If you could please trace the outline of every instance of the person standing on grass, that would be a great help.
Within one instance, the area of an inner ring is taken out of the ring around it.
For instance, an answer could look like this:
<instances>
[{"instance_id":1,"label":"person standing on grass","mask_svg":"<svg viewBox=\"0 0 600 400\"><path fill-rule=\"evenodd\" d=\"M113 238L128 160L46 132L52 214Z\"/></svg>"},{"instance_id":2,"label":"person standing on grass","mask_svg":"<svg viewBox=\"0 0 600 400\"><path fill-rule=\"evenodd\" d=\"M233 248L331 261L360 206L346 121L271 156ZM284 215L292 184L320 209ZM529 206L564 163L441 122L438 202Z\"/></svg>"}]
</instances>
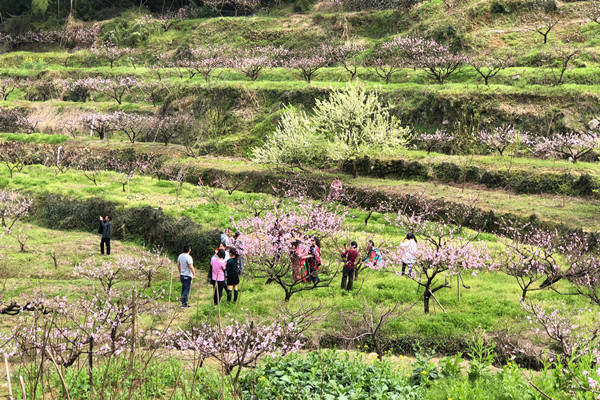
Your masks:
<instances>
[{"instance_id":1,"label":"person standing on grass","mask_svg":"<svg viewBox=\"0 0 600 400\"><path fill-rule=\"evenodd\" d=\"M374 266L378 265L378 264L381 260L380 252L379 251L372 240L368 240L367 245L368 243L367 250L367 255L364 261L365 265Z\"/></svg>"},{"instance_id":2,"label":"person standing on grass","mask_svg":"<svg viewBox=\"0 0 600 400\"><path fill-rule=\"evenodd\" d=\"M188 297L190 292L192 281L196 273L193 264L193 259L190 254L191 250L190 246L184 246L183 253L179 255L177 262L178 269L180 276L180 281L182 285L181 294L181 307L185 308L189 307L188 302Z\"/></svg>"},{"instance_id":3,"label":"person standing on grass","mask_svg":"<svg viewBox=\"0 0 600 400\"><path fill-rule=\"evenodd\" d=\"M223 289L225 288L225 273L226 269L225 254L225 250L219 249L215 257L211 258L212 280L213 284L214 296L213 294L214 305L218 305L221 301Z\"/></svg>"},{"instance_id":4,"label":"person standing on grass","mask_svg":"<svg viewBox=\"0 0 600 400\"><path fill-rule=\"evenodd\" d=\"M243 243L241 238L241 234L240 232L236 232L234 236L233 243L233 247L235 248L237 256L239 273L240 275L243 274L244 264L244 259L243 254L244 250Z\"/></svg>"},{"instance_id":5,"label":"person standing on grass","mask_svg":"<svg viewBox=\"0 0 600 400\"><path fill-rule=\"evenodd\" d=\"M232 240L231 235L231 230L230 228L226 228L224 232L224 233L221 234L220 239L220 243L226 248L231 246L231 242Z\"/></svg>"},{"instance_id":6,"label":"person standing on grass","mask_svg":"<svg viewBox=\"0 0 600 400\"><path fill-rule=\"evenodd\" d=\"M410 231L406 236L406 240L400 245L403 251L402 264L402 275L405 275L405 270L407 266L409 270L408 272L410 276L412 273L412 267L416 262L416 254L418 250L418 247L415 235Z\"/></svg>"},{"instance_id":7,"label":"person standing on grass","mask_svg":"<svg viewBox=\"0 0 600 400\"><path fill-rule=\"evenodd\" d=\"M107 216L103 219L100 215L99 219L100 223L99 232L101 235L101 240L100 249L102 256L104 253L104 247L106 244L106 255L110 255L111 251L110 240L112 232L112 224L109 216Z\"/></svg>"},{"instance_id":8,"label":"person standing on grass","mask_svg":"<svg viewBox=\"0 0 600 400\"><path fill-rule=\"evenodd\" d=\"M355 274L356 260L358 257L358 246L356 242L352 241L349 248L346 243L344 246L344 252L340 254L344 262L343 271L341 285L341 289L351 291L353 287L353 282Z\"/></svg>"},{"instance_id":9,"label":"person standing on grass","mask_svg":"<svg viewBox=\"0 0 600 400\"><path fill-rule=\"evenodd\" d=\"M239 293L238 286L240 281L239 276L239 265L238 258L239 256L235 248L230 249L230 259L226 263L226 282L227 286L226 290L227 294L227 300L229 303L232 299L232 290L233 292L233 301L237 302Z\"/></svg>"},{"instance_id":10,"label":"person standing on grass","mask_svg":"<svg viewBox=\"0 0 600 400\"><path fill-rule=\"evenodd\" d=\"M305 280L306 276L306 272L304 266L306 259L311 257L298 238L292 244L292 248L290 254L291 261L292 265L292 276L295 281Z\"/></svg>"},{"instance_id":11,"label":"person standing on grass","mask_svg":"<svg viewBox=\"0 0 600 400\"><path fill-rule=\"evenodd\" d=\"M307 259L306 262L308 266L308 281L314 283L314 286L318 284L320 280L318 276L319 269L322 263L320 247L320 242L319 238L313 236L311 239L311 245L309 251L310 258Z\"/></svg>"}]
</instances>

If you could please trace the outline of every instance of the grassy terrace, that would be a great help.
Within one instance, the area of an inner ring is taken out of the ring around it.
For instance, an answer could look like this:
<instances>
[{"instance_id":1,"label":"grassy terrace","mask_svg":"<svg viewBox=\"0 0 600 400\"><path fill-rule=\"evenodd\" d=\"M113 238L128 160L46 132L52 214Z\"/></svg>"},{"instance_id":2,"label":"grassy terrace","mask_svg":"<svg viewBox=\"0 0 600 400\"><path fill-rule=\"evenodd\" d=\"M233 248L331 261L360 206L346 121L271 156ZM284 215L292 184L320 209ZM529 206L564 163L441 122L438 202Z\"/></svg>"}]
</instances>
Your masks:
<instances>
[{"instance_id":1,"label":"grassy terrace","mask_svg":"<svg viewBox=\"0 0 600 400\"><path fill-rule=\"evenodd\" d=\"M369 159L361 159L357 179L336 163L320 170L279 169L250 162L251 154L277 126L286 105L308 111L334 89L346 88L350 76L340 64L320 69L308 84L291 68L265 68L254 82L232 67L216 69L208 84L199 73L191 79L184 68L154 68L164 56L173 60L202 45L230 47L233 55L260 46L280 46L295 50L313 50L322 44L364 44L357 75L360 84L379 93L379 101L416 133L443 129L465 137L482 129L511 123L517 130L540 134L584 129L592 118L600 118L600 23L589 21L596 1L430 0L397 3L395 10L340 11L345 1L304 1L265 3L253 16L177 19L166 31L143 7L157 11L158 0L153 0L129 10L119 10L126 2L111 0L112 8L82 11L82 7L96 6L91 0L78 0L66 26L102 25L94 44L111 42L136 51L116 61L112 69L106 59L89 48L66 49L69 40L50 45L24 44L15 51L0 42L0 77L26 78L29 85L15 89L0 106L21 109L0 115L0 142L24 142L28 149L38 148L36 163L45 158L40 150L106 154L113 149L123 161L134 152L160 155L165 167L176 171L184 165L189 183L179 185L156 174L133 175L124 191L124 175L113 171L99 171L96 185L79 170L29 165L11 175L0 159L0 190L14 190L36 199L36 208L7 235L0 229L0 305L23 304L43 296L64 296L80 317L98 314L83 311L82 299L100 291L100 284L78 276L74 267L91 257L99 262L146 254L148 243L161 243L171 252L192 242L198 276L193 282L189 309L179 308L180 285L174 253L147 287L136 271L127 271L115 288L124 290L117 302L134 303L133 287L157 299L152 313L133 309L132 319L118 329L136 339L121 355L107 356L95 347L95 389L89 390L87 373L93 341L84 342L84 352L73 366L55 366L47 359L37 398L66 398L58 375L62 371L72 399L232 399L216 357L208 358L197 376L190 371L192 351L149 345L153 328L167 327L188 329L206 323L221 327L231 319L269 324L281 317L284 307L316 306L327 314L306 331L307 349L294 356L286 369L265 369L273 361L261 359L257 370L243 372L242 379L258 374L246 384L273 390L252 399L314 399L325 382L333 389L320 398L361 399L390 398L376 393L394 387L377 368L396 375L406 390L393 398L420 400L590 399L598 396L569 386L572 381L561 364L538 372L518 368L513 359L505 365L484 366L485 351L472 359L464 340L480 336L502 348L515 345L522 365L546 352L558 354L558 346L528 319L520 301L522 292L516 280L501 272L463 273L464 286L459 286L455 275L437 275L436 281L450 286L435 292L430 315L423 312L423 289L415 282L390 270L362 270L351 292L340 289L341 267L338 244L328 238L323 239L321 280L337 272L331 286L295 293L287 304L280 286L243 274L239 302L212 306L213 289L205 280L216 232L250 215L253 200L274 201L272 186L283 176L298 172L312 185L340 178L346 187L357 189L362 206L369 207L368 191L448 201L445 211L453 212L458 204L473 207L473 225L486 230L477 236L477 245L487 246L498 265L505 266L506 239L496 235L500 217L513 215L600 234L600 162L571 162L526 157L522 147L502 157L494 154L451 155L400 148L393 152L369 149ZM398 68L388 85L370 66L380 45L398 36L431 38L468 57L486 55L495 60L507 58L510 64L485 84L472 65L464 64L441 86L422 69ZM403 314L393 317L382 333L394 352L413 355L413 344L438 354L432 362L386 354L384 363L358 367L347 362L342 374L335 373L331 354L299 373L304 360L317 357L310 350L339 345L341 354L352 356L364 350L343 339L350 332L343 318L378 305L407 308ZM188 158L183 146L186 129L170 138L172 144L131 142L118 130L102 141L89 136L89 126L77 123L85 113L117 111L159 116L190 115L202 157ZM367 240L372 239L380 249L395 248L408 233L388 222L393 215L374 212L365 226L366 210L348 207L339 243L357 240L362 258ZM526 299L546 310L576 316L577 334L600 324L598 308L583 297L548 290L528 291ZM68 1L33 1L31 10L15 18L0 7L0 32L16 29L60 29ZM64 87L46 88L40 83L89 78L135 77L140 85L124 96L122 104L93 89L90 96ZM96 211L114 209L112 255L100 256ZM21 374L28 385L36 379L33 360L10 356L8 367L16 393ZM230 195L226 190L194 185L200 175L207 186L219 174L244 183ZM0 343L21 321L34 320L35 311L0 318ZM561 66L556 51L577 48L560 85L556 82ZM535 28L561 13L545 44ZM481 152L484 146L459 142L452 151ZM553 286L560 292L574 291L565 278ZM134 388L128 395L108 395L112 384L116 390ZM0 374L0 396L8 396L4 372ZM460 352L466 357L443 361L436 357ZM373 389L369 395L354 395L361 384ZM181 378L204 385L194 393ZM435 365L442 367L440 377L427 374ZM160 347L146 363L142 353ZM584 386L590 374L577 370ZM210 15L211 11L203 7L197 15ZM29 125L13 116L23 113ZM407 384L416 376L422 384ZM595 375L597 362L587 369ZM33 386L26 398L35 398ZM45 194L63 195L66 201Z\"/></svg>"},{"instance_id":2,"label":"grassy terrace","mask_svg":"<svg viewBox=\"0 0 600 400\"><path fill-rule=\"evenodd\" d=\"M487 273L476 276L465 276L465 282L471 289L463 291L462 300L458 302L455 289L444 290L436 294L447 312L443 313L437 306L433 315L425 316L420 305L416 283L389 273L368 271L361 274L357 286L361 289L350 295L340 290L338 279L333 282L332 287L298 294L292 297L291 305L296 306L308 302L332 309L330 317L313 328L310 335L314 340L326 333L336 333L341 327L337 314L345 310L360 307L364 297L368 302L416 304L406 315L394 321L390 327L393 336L410 334L428 337L452 337L466 335L479 326L491 333L510 325L512 332L540 344L539 339L534 337L520 307L518 286L510 278L498 273ZM199 197L194 186L185 184L179 196L171 182L136 176L132 181L128 192L123 193L120 184L112 180L116 174L106 172L100 178L96 188L79 173L71 171L57 176L45 167L30 166L8 183L7 187L36 192L53 192L77 198L99 197L117 202L127 207L146 205L160 206L170 215L185 215L204 225L219 227L228 226L231 216L238 218L248 214L241 204L241 199L266 198L264 194L235 193L231 196L223 191L217 191L219 206ZM98 239L94 234L48 230L31 224L30 239L26 253L20 253L16 242L10 236L6 243L9 257L0 263L7 270L6 295L10 298L28 298L39 290L60 295L75 296L75 287L89 283L73 277L72 268L79 261L97 251ZM249 312L267 318L275 315L283 295L278 287L245 277L242 284L242 301L239 306L224 305L222 312L242 319ZM399 242L404 233L390 226L381 215L376 214L365 229L362 225L360 211L352 210L346 227L349 239L358 239L361 244L369 237L378 242ZM211 291L202 278L205 273L201 273L193 289L194 307L177 318L179 324L215 318L215 309L210 306ZM577 297L562 297L550 291L536 292L530 297L550 306L566 302L570 305L581 305L584 301ZM169 290L169 271L165 270L158 277L150 290ZM483 235L482 240L496 253L502 253L502 247L493 235ZM137 253L136 246L116 242L114 254ZM335 250L324 245L324 257L336 257ZM50 253L54 249L60 266L55 268ZM198 266L203 270L208 260L197 260ZM170 300L176 303L177 289ZM58 249L56 243L68 243ZM26 271L16 266L27 266Z\"/></svg>"},{"instance_id":3,"label":"grassy terrace","mask_svg":"<svg viewBox=\"0 0 600 400\"><path fill-rule=\"evenodd\" d=\"M542 221L557 222L576 229L580 228L586 231L600 231L600 202L591 199L545 194L534 195L516 194L501 190L491 190L481 186L465 184L446 184L438 182L425 182L410 180L372 178L366 177L353 178L349 175L335 171L329 172L316 171L315 174L330 179L340 177L348 184L359 187L376 189L398 194L412 193L431 198L442 198L447 200L477 207L484 210L499 213L508 213L528 217L534 214ZM9 182L6 168L0 175L0 182L11 187L26 190L30 188L47 188L65 194L80 190L89 196L106 191L103 187L82 187L81 184L87 184L85 177L77 174L62 177L57 185L51 185L53 172L41 166L35 166L26 179L15 179ZM249 173L259 171L269 171L266 167L252 163L245 159L207 156L194 159L187 159L182 163L202 169L219 170L236 173ZM174 159L183 157L181 147L174 145L165 146L151 143L137 143L133 146L139 151L144 151L165 154ZM69 145L92 147L107 148L107 143L86 139L71 140L64 142ZM552 171L560 171L561 167L567 168L573 164L541 160L535 160L541 165L557 166ZM500 157L474 157L474 164L490 165ZM596 164L580 163L574 165L589 173L596 170ZM129 148L131 144L123 142L111 141L108 148ZM450 156L438 156L443 160L453 158ZM526 159L513 158L519 162L524 163ZM415 156L424 155L414 151ZM156 182L162 184L171 185L167 182ZM508 161L508 156L500 160ZM436 155L428 156L435 159Z\"/></svg>"}]
</instances>

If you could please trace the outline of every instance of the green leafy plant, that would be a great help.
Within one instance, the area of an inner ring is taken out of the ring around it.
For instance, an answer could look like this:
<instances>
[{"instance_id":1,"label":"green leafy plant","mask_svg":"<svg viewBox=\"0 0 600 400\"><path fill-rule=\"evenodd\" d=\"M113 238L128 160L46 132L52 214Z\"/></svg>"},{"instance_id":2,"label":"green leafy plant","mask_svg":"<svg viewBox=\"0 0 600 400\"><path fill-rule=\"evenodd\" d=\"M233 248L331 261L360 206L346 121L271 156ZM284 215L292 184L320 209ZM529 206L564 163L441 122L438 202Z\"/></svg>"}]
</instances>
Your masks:
<instances>
[{"instance_id":1,"label":"green leafy plant","mask_svg":"<svg viewBox=\"0 0 600 400\"><path fill-rule=\"evenodd\" d=\"M479 332L471 339L469 352L467 354L470 359L470 368L468 374L469 380L473 381L481 377L484 372L493 362L496 356L495 349L495 343L488 344L484 339L482 334Z\"/></svg>"}]
</instances>

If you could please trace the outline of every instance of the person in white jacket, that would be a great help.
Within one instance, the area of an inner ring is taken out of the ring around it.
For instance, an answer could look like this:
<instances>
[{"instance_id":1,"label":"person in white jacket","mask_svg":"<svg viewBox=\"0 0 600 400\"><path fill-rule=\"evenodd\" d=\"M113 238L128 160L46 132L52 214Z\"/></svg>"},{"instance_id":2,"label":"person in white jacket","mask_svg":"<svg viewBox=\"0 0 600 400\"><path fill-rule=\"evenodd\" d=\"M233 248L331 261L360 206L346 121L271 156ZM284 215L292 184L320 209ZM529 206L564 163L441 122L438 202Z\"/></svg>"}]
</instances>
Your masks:
<instances>
[{"instance_id":1,"label":"person in white jacket","mask_svg":"<svg viewBox=\"0 0 600 400\"><path fill-rule=\"evenodd\" d=\"M407 265L409 269L409 276L412 272L412 267L416 262L416 254L418 250L418 247L415 235L411 231L406 236L406 240L400 245L404 252L402 259L402 275L405 275L405 272Z\"/></svg>"}]
</instances>

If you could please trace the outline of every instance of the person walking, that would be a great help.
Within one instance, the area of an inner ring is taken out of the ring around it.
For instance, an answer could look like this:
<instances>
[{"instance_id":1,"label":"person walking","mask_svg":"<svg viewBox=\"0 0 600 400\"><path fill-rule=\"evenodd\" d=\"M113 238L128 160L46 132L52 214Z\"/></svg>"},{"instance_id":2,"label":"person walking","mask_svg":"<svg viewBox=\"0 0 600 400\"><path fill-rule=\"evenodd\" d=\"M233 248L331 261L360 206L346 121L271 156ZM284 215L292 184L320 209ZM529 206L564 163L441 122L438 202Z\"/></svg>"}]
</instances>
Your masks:
<instances>
[{"instance_id":1,"label":"person walking","mask_svg":"<svg viewBox=\"0 0 600 400\"><path fill-rule=\"evenodd\" d=\"M185 308L189 307L188 302L188 297L190 292L192 281L195 276L196 272L193 263L193 259L190 254L191 252L191 246L185 246L182 253L179 256L177 262L178 269L180 276L180 281L182 285L181 294L181 307Z\"/></svg>"},{"instance_id":2,"label":"person walking","mask_svg":"<svg viewBox=\"0 0 600 400\"><path fill-rule=\"evenodd\" d=\"M358 252L357 250L358 246L356 242L352 241L349 248L346 243L344 246L344 252L340 254L344 262L343 271L341 285L341 289L351 291L353 287L353 282L355 274L356 260L358 257Z\"/></svg>"},{"instance_id":3,"label":"person walking","mask_svg":"<svg viewBox=\"0 0 600 400\"><path fill-rule=\"evenodd\" d=\"M226 269L225 254L225 250L219 249L215 257L211 258L212 279L214 291L213 297L214 305L218 305L221 301L223 289L225 288L225 273Z\"/></svg>"},{"instance_id":4,"label":"person walking","mask_svg":"<svg viewBox=\"0 0 600 400\"><path fill-rule=\"evenodd\" d=\"M408 272L410 276L412 273L412 267L416 262L416 254L418 250L418 247L415 235L410 231L406 236L406 240L399 246L403 249L402 266L402 275L405 275L406 266L409 270Z\"/></svg>"},{"instance_id":5,"label":"person walking","mask_svg":"<svg viewBox=\"0 0 600 400\"><path fill-rule=\"evenodd\" d=\"M233 301L237 302L239 293L238 286L240 282L239 275L239 265L238 258L239 256L236 249L232 248L230 251L230 259L227 261L226 266L227 301L230 302L232 299L232 290L233 292Z\"/></svg>"},{"instance_id":6,"label":"person walking","mask_svg":"<svg viewBox=\"0 0 600 400\"><path fill-rule=\"evenodd\" d=\"M112 224L109 216L107 216L103 219L100 215L99 220L100 222L99 233L101 233L101 237L100 250L102 255L104 255L104 247L106 244L106 254L110 256L111 250L110 240L112 232Z\"/></svg>"}]
</instances>

